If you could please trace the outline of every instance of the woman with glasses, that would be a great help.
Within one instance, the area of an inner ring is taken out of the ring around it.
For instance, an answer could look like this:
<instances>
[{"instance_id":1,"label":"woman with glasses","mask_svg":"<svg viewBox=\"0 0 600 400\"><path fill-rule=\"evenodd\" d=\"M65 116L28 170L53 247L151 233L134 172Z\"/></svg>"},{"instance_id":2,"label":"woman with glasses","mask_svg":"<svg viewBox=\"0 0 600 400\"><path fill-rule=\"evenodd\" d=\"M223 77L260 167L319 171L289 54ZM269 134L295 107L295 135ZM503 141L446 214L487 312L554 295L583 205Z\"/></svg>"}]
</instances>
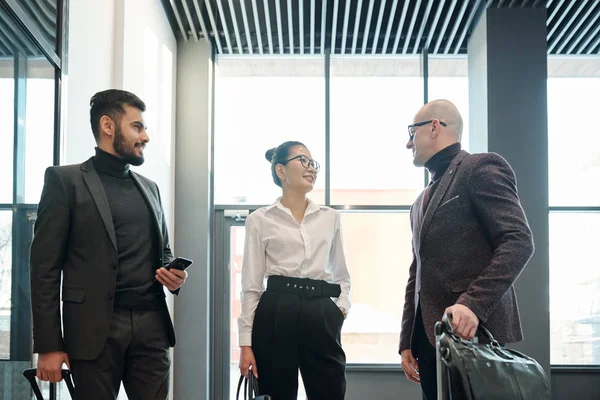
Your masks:
<instances>
[{"instance_id":1,"label":"woman with glasses","mask_svg":"<svg viewBox=\"0 0 600 400\"><path fill-rule=\"evenodd\" d=\"M240 371L246 377L250 371L258 378L260 393L269 395L278 400L297 399L299 369L309 399L343 400L345 393L345 354L341 346L341 328L350 306L350 280L343 251L340 213L330 208L317 205L306 197L314 186L320 167L306 147L301 142L286 142L266 152L275 184L282 188L282 196L271 205L257 210L246 219L245 246L242 273L242 310L238 321L240 354Z\"/></svg>"}]
</instances>

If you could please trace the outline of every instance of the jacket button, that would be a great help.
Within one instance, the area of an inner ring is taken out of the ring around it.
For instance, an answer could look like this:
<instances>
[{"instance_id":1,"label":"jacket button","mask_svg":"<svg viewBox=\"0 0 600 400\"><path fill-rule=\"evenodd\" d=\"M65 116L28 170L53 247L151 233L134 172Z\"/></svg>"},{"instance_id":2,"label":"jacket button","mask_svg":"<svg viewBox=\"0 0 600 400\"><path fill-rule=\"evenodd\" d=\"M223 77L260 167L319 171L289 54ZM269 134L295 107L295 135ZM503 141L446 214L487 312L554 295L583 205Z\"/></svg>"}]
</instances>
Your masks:
<instances>
[{"instance_id":1,"label":"jacket button","mask_svg":"<svg viewBox=\"0 0 600 400\"><path fill-rule=\"evenodd\" d=\"M112 268L113 270L116 269L118 264L117 261L114 261L112 264Z\"/></svg>"},{"instance_id":2,"label":"jacket button","mask_svg":"<svg viewBox=\"0 0 600 400\"><path fill-rule=\"evenodd\" d=\"M108 294L108 299L113 299L114 295L114 294L115 293L111 292L109 293Z\"/></svg>"}]
</instances>

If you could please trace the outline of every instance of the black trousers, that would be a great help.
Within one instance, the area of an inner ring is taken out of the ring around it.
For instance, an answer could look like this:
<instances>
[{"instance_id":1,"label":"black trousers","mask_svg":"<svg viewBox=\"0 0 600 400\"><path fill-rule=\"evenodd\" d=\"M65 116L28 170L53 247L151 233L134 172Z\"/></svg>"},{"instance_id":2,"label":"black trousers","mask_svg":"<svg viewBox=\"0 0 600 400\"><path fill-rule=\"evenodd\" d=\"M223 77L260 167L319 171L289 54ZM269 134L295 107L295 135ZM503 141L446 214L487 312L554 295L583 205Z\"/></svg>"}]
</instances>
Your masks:
<instances>
[{"instance_id":1,"label":"black trousers","mask_svg":"<svg viewBox=\"0 0 600 400\"><path fill-rule=\"evenodd\" d=\"M255 314L252 337L252 346L257 364L259 389L261 394L271 395L274 400L296 400L298 389L298 370L300 370L308 398L312 400L344 400L346 385L345 369L346 361L345 354L341 346L341 328L345 317L330 297L306 297L299 294L267 289L262 295Z\"/></svg>"},{"instance_id":2,"label":"black trousers","mask_svg":"<svg viewBox=\"0 0 600 400\"><path fill-rule=\"evenodd\" d=\"M412 348L413 356L417 359L423 400L437 400L437 392L436 349L429 341L427 337L422 318L421 310L419 304L415 317L415 325L413 335L413 339Z\"/></svg>"},{"instance_id":3,"label":"black trousers","mask_svg":"<svg viewBox=\"0 0 600 400\"><path fill-rule=\"evenodd\" d=\"M129 400L163 400L168 397L170 360L169 353L170 344L168 338L166 312L162 310L154 311L139 311L115 309L108 339L99 357L94 360L70 360L71 369L75 387L75 400L113 400L117 398L122 381Z\"/></svg>"}]
</instances>

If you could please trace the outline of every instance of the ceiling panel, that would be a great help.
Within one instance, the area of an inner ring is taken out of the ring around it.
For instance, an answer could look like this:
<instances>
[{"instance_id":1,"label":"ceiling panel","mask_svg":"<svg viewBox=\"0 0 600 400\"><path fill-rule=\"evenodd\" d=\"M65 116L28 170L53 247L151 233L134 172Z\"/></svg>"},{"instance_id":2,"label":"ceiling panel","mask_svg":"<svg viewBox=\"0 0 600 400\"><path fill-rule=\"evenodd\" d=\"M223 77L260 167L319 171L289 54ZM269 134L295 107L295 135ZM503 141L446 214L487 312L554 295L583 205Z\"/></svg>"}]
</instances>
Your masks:
<instances>
[{"instance_id":1,"label":"ceiling panel","mask_svg":"<svg viewBox=\"0 0 600 400\"><path fill-rule=\"evenodd\" d=\"M468 40L472 30L485 8L532 7L547 7L548 54L577 55L599 54L600 50L600 0L162 0L173 29L179 40L207 40L215 44L217 53L225 55L264 54L323 54L326 50L333 54L419 54L427 47L429 54L466 54Z\"/></svg>"}]
</instances>

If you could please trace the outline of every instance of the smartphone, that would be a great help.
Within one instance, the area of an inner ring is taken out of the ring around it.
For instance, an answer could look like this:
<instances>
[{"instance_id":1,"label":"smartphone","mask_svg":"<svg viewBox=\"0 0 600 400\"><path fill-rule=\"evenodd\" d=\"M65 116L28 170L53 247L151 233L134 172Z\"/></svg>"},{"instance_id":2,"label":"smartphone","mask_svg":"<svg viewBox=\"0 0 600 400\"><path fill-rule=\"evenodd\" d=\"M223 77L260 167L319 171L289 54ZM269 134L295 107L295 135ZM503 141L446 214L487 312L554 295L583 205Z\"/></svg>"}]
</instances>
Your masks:
<instances>
[{"instance_id":1,"label":"smartphone","mask_svg":"<svg viewBox=\"0 0 600 400\"><path fill-rule=\"evenodd\" d=\"M166 270L175 269L183 271L187 269L193 262L192 260L181 257L176 257L171 263L164 267Z\"/></svg>"}]
</instances>

